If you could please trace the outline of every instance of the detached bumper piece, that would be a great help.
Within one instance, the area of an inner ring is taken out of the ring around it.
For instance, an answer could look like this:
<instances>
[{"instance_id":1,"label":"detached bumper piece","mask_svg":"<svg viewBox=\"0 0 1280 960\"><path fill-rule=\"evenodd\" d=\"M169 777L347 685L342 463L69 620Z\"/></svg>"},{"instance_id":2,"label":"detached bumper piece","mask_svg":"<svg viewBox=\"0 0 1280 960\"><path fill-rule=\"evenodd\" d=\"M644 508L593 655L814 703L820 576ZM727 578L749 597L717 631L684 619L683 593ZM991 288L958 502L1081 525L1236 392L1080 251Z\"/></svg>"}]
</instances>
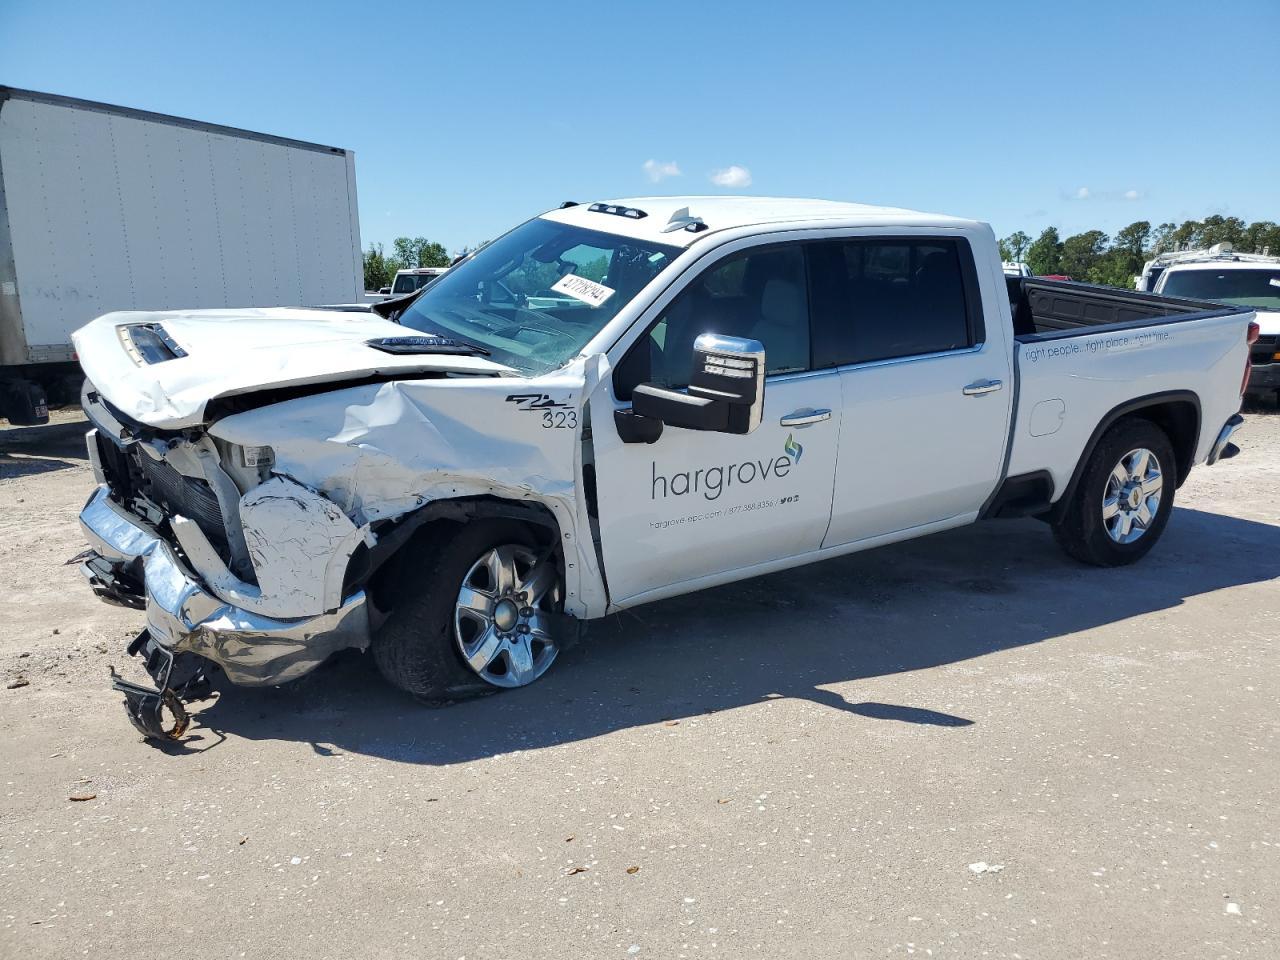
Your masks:
<instances>
[{"instance_id":1,"label":"detached bumper piece","mask_svg":"<svg viewBox=\"0 0 1280 960\"><path fill-rule=\"evenodd\" d=\"M108 604L141 610L145 608L145 598L142 585L122 571L119 565L115 564L95 551L89 550L67 562L78 564L96 596Z\"/></svg>"},{"instance_id":2,"label":"detached bumper piece","mask_svg":"<svg viewBox=\"0 0 1280 960\"><path fill-rule=\"evenodd\" d=\"M91 549L75 559L95 592L105 600L145 610L147 627L130 645L130 653L143 657L156 689L141 686L113 675L113 687L125 695L130 720L147 738L175 740L183 735L189 722L182 701L203 698L208 692L207 672L219 668L233 685L270 686L290 682L315 668L337 650L352 647L363 650L369 643L369 622L365 594L357 591L337 609L306 618L280 619L257 614L229 604L207 590L158 531L111 500L107 487L97 488L79 517Z\"/></svg>"},{"instance_id":3,"label":"detached bumper piece","mask_svg":"<svg viewBox=\"0 0 1280 960\"><path fill-rule=\"evenodd\" d=\"M147 739L178 741L189 727L190 717L184 706L184 701L207 699L212 689L201 659L191 654L176 654L156 641L148 630L143 630L126 648L130 656L142 656L146 670L156 684L154 689L123 679L111 668L112 688L124 694L126 712L131 723ZM165 711L171 717L171 724L166 726Z\"/></svg>"}]
</instances>

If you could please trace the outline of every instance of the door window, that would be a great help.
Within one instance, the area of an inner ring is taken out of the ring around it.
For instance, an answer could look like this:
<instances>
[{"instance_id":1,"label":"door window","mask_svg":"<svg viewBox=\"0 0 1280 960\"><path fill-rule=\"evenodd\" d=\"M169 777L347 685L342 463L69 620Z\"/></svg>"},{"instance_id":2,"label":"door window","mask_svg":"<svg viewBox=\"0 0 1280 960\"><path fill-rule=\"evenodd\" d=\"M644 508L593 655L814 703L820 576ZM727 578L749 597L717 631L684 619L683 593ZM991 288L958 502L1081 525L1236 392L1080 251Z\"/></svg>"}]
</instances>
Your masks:
<instances>
[{"instance_id":1,"label":"door window","mask_svg":"<svg viewBox=\"0 0 1280 960\"><path fill-rule=\"evenodd\" d=\"M808 246L816 368L942 352L971 346L982 340L976 276L968 243L949 238L880 238L821 242Z\"/></svg>"},{"instance_id":2,"label":"door window","mask_svg":"<svg viewBox=\"0 0 1280 960\"><path fill-rule=\"evenodd\" d=\"M614 379L615 392L620 399L629 399L635 384L652 381L670 387L687 387L692 371L694 340L703 332L760 340L765 349L768 375L809 370L810 366L810 341L804 255L799 243L746 250L718 262L699 275L672 301L646 334L632 347L617 368Z\"/></svg>"}]
</instances>

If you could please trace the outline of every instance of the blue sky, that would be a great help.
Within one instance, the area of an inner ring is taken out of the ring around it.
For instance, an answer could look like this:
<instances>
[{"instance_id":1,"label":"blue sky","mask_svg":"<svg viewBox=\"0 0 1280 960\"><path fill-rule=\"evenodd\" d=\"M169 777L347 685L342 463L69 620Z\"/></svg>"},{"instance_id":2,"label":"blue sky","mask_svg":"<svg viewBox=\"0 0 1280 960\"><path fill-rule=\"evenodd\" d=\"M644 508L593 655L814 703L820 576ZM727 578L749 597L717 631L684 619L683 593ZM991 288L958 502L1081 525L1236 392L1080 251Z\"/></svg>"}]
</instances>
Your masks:
<instances>
[{"instance_id":1,"label":"blue sky","mask_svg":"<svg viewBox=\"0 0 1280 960\"><path fill-rule=\"evenodd\" d=\"M139 4L0 0L0 83L152 110L355 149L363 239L387 243L397 235L425 235L454 249L492 237L513 223L561 201L653 194L744 193L811 196L905 206L988 220L1000 235L1054 224L1066 232L1218 214L1280 221L1280 1L1135 3L791 2L531 4L477 2L384 6L374 19L370 5L284 2Z\"/></svg>"}]
</instances>

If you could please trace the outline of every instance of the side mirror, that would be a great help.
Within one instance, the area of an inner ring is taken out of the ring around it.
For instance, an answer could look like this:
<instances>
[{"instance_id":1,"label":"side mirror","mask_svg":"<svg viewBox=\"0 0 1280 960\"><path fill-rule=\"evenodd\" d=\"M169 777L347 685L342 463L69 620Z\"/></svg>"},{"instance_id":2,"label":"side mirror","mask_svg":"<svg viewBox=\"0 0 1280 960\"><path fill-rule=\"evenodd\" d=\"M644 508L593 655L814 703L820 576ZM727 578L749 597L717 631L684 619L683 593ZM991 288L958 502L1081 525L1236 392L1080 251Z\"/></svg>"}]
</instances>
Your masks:
<instances>
[{"instance_id":1,"label":"side mirror","mask_svg":"<svg viewBox=\"0 0 1280 960\"><path fill-rule=\"evenodd\" d=\"M687 392L641 383L633 391L631 412L616 411L615 420L623 442L653 442L660 438L663 424L688 429L747 435L760 426L764 397L765 348L756 340L705 333L696 338L693 350L693 371Z\"/></svg>"},{"instance_id":2,"label":"side mirror","mask_svg":"<svg viewBox=\"0 0 1280 960\"><path fill-rule=\"evenodd\" d=\"M391 287L381 287L378 292L381 295L391 294Z\"/></svg>"}]
</instances>

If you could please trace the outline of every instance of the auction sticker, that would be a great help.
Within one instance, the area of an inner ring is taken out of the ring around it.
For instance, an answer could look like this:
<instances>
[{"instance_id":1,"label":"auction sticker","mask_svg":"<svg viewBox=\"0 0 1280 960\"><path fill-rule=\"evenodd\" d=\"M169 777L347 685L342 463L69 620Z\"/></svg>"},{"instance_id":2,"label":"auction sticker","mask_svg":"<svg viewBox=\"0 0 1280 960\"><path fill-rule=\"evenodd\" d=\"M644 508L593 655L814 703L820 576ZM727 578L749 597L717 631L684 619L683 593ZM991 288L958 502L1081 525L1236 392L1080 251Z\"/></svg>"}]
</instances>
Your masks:
<instances>
[{"instance_id":1,"label":"auction sticker","mask_svg":"<svg viewBox=\"0 0 1280 960\"><path fill-rule=\"evenodd\" d=\"M567 274L555 283L551 288L555 292L565 294L588 304L593 307L598 307L604 303L614 294L615 290L592 280L572 274Z\"/></svg>"}]
</instances>

